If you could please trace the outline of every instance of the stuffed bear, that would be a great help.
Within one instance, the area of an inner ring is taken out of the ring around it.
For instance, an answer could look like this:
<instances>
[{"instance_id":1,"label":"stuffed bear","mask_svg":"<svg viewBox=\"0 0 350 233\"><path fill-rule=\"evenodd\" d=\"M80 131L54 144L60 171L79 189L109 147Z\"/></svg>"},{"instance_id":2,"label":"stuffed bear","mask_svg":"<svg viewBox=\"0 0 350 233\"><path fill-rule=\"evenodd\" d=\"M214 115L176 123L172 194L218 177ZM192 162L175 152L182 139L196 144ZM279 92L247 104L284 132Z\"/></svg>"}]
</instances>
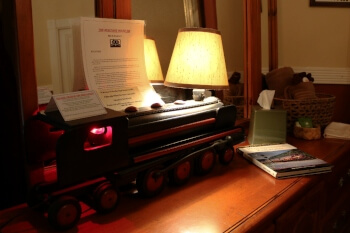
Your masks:
<instances>
[{"instance_id":1,"label":"stuffed bear","mask_svg":"<svg viewBox=\"0 0 350 233\"><path fill-rule=\"evenodd\" d=\"M231 76L228 81L229 83L229 91L228 95L233 96L242 96L244 91L244 87L243 83L239 83L240 77L241 79L241 74L238 72L234 72Z\"/></svg>"},{"instance_id":2,"label":"stuffed bear","mask_svg":"<svg viewBox=\"0 0 350 233\"><path fill-rule=\"evenodd\" d=\"M284 89L288 86L293 84L292 79L293 81L294 70L290 67L282 67L273 70L269 72L264 76L263 77L263 83L266 83L267 88L270 90L275 90L275 97L279 98L283 98L284 96Z\"/></svg>"},{"instance_id":3,"label":"stuffed bear","mask_svg":"<svg viewBox=\"0 0 350 233\"><path fill-rule=\"evenodd\" d=\"M293 74L292 83L295 85L300 83L301 82L314 82L314 78L312 77L311 73L301 72L299 73L297 73Z\"/></svg>"},{"instance_id":4,"label":"stuffed bear","mask_svg":"<svg viewBox=\"0 0 350 233\"><path fill-rule=\"evenodd\" d=\"M313 83L314 79L311 74L312 73L301 72L299 73L295 73L293 76L292 82L293 84L286 87L284 91L284 97L287 99L299 99L297 100L304 99L312 99L317 98L315 91L314 85Z\"/></svg>"}]
</instances>

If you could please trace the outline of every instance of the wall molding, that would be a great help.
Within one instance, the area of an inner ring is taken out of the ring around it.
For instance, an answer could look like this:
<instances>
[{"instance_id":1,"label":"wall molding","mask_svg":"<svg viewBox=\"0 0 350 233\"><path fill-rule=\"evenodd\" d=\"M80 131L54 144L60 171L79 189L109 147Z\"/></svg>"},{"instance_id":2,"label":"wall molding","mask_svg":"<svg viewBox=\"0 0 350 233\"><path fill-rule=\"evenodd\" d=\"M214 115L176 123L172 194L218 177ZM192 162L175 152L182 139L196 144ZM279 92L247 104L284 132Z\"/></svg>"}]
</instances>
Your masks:
<instances>
[{"instance_id":1,"label":"wall molding","mask_svg":"<svg viewBox=\"0 0 350 233\"><path fill-rule=\"evenodd\" d=\"M302 72L304 71L308 73L311 73L313 78L315 79L314 82L316 84L350 84L350 68L340 68L320 67L295 67L293 68L295 72Z\"/></svg>"},{"instance_id":2,"label":"wall molding","mask_svg":"<svg viewBox=\"0 0 350 233\"><path fill-rule=\"evenodd\" d=\"M315 84L350 84L350 68L343 68L321 67L293 67L293 69L295 73L304 72L311 73ZM268 68L264 67L263 66L262 73L266 74L268 72Z\"/></svg>"}]
</instances>

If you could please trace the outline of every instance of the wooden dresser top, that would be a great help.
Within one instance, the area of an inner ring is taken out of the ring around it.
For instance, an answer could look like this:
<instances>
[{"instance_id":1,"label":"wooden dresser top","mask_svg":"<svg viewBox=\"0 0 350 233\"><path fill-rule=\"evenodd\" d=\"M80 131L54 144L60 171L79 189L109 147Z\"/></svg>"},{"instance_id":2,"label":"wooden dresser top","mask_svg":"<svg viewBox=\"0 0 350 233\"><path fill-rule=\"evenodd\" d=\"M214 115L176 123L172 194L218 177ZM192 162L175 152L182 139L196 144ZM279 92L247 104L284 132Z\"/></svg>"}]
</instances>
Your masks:
<instances>
[{"instance_id":1,"label":"wooden dresser top","mask_svg":"<svg viewBox=\"0 0 350 233\"><path fill-rule=\"evenodd\" d=\"M161 194L151 199L144 199L133 193L125 194L121 197L121 202L114 212L104 215L95 214L95 211L83 205L83 213L77 227L67 232L85 232L94 233L107 232L130 233L135 232L150 233L203 232L207 233L222 232L240 232L255 229L264 228L263 224L270 222L316 183L332 173L296 178L278 180L251 164L239 155L236 155L232 163L226 167L218 163L211 173L203 177L193 176L187 184L181 187L167 186ZM30 209L24 204L0 212L0 226L7 221L11 220L1 231L2 233L15 232L47 232L52 230L45 218L39 213ZM306 141L293 138L288 138L287 142L296 146L305 151L334 164L341 163L341 159L345 157L350 158L350 141L335 139L323 139L312 141ZM346 159L347 164L350 159Z\"/></svg>"}]
</instances>

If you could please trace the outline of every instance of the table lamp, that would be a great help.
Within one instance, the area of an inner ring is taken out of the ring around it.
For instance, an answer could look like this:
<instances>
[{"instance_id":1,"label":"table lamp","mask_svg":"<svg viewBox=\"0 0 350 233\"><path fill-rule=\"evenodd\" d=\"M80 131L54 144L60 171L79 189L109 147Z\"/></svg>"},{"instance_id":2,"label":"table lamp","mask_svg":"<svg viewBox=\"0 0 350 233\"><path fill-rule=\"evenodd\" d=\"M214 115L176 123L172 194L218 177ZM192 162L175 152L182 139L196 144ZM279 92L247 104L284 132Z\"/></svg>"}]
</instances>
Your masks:
<instances>
[{"instance_id":1,"label":"table lamp","mask_svg":"<svg viewBox=\"0 0 350 233\"><path fill-rule=\"evenodd\" d=\"M224 55L220 31L208 28L181 28L179 30L170 62L164 85L167 86L179 88L193 88L193 99L200 101L205 98L204 90L220 90L229 88L228 79Z\"/></svg>"},{"instance_id":2,"label":"table lamp","mask_svg":"<svg viewBox=\"0 0 350 233\"><path fill-rule=\"evenodd\" d=\"M160 84L164 82L164 79L159 59L155 42L155 40L151 38L147 37L144 40L144 49L145 61L147 77L151 84Z\"/></svg>"}]
</instances>

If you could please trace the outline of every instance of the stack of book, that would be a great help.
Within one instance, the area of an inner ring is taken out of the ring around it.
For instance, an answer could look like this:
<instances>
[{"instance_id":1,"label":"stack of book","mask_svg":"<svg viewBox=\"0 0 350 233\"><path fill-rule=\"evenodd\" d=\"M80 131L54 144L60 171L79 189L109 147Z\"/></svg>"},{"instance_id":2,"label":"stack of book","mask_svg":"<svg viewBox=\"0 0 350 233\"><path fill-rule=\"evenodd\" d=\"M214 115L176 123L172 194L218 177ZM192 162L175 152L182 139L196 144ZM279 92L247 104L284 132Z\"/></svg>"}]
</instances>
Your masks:
<instances>
[{"instance_id":1,"label":"stack of book","mask_svg":"<svg viewBox=\"0 0 350 233\"><path fill-rule=\"evenodd\" d=\"M237 152L257 166L272 176L279 179L300 176L310 175L331 172L332 168L332 165L321 159L319 159L289 144L285 143L280 144L262 145L253 145L241 147L237 147Z\"/></svg>"}]
</instances>

